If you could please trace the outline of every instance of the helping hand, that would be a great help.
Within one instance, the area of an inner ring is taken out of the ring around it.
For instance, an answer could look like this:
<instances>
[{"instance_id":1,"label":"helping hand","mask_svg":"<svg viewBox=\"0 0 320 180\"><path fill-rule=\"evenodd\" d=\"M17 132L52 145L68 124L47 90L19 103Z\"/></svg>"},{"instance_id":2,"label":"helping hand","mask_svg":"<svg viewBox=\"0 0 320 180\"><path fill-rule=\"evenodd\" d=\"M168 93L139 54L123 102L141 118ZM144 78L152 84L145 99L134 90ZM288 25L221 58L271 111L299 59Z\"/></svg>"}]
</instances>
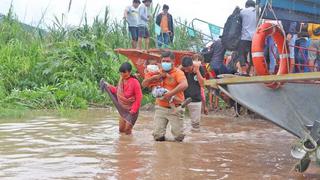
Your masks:
<instances>
[{"instance_id":1,"label":"helping hand","mask_svg":"<svg viewBox=\"0 0 320 180\"><path fill-rule=\"evenodd\" d=\"M201 63L199 62L194 62L193 65L193 72L196 73L200 71L200 69Z\"/></svg>"}]
</instances>

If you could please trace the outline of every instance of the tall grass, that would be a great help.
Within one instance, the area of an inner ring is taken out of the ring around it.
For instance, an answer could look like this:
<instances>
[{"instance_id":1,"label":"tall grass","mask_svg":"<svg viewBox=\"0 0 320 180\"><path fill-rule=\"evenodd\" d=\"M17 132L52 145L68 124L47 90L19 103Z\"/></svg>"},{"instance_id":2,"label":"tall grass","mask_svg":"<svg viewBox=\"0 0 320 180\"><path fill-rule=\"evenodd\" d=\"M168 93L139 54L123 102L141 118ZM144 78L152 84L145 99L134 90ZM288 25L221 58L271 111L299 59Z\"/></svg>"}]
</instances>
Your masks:
<instances>
[{"instance_id":1,"label":"tall grass","mask_svg":"<svg viewBox=\"0 0 320 180\"><path fill-rule=\"evenodd\" d=\"M49 27L47 33L37 29L28 29L15 18L11 10L0 23L0 117L3 116L12 109L48 109L71 108L86 108L93 104L105 105L111 103L105 95L101 93L98 87L98 82L100 78L104 78L109 82L115 84L119 77L118 68L121 63L127 59L114 53L113 49L118 48L129 48L130 40L125 24L121 21L111 20L109 17L109 10L107 7L103 19L95 18L92 25L88 25L86 14L84 17L82 25L78 27L66 27L63 18L55 17L54 25ZM175 31L176 39L173 47L176 49L189 49L193 46L189 44L191 40L186 33L186 28L177 26ZM72 1L70 0L68 10L69 12L72 5ZM148 96L143 102L150 101ZM151 47L156 47L154 42Z\"/></svg>"}]
</instances>

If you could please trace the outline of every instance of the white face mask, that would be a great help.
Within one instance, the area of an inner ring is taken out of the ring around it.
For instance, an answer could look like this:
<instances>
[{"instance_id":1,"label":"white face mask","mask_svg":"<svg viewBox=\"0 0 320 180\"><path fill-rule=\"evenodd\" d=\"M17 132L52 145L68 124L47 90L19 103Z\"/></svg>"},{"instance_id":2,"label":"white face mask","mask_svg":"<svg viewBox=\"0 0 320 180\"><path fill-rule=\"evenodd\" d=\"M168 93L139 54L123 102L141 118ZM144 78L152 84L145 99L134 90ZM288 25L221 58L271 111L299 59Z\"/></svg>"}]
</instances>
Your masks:
<instances>
[{"instance_id":1,"label":"white face mask","mask_svg":"<svg viewBox=\"0 0 320 180\"><path fill-rule=\"evenodd\" d=\"M159 67L156 65L147 65L147 71L150 72L155 72L159 71Z\"/></svg>"}]
</instances>

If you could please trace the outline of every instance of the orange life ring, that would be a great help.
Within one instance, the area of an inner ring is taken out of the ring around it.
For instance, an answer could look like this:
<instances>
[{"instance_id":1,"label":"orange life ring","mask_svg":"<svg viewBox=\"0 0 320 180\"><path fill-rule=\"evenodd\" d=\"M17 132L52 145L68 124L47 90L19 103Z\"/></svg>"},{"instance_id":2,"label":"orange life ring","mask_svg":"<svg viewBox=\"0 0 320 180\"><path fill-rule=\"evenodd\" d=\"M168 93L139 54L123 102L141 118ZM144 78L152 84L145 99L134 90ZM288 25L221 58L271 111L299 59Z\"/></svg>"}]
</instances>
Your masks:
<instances>
[{"instance_id":1,"label":"orange life ring","mask_svg":"<svg viewBox=\"0 0 320 180\"><path fill-rule=\"evenodd\" d=\"M269 72L267 64L265 60L264 53L265 44L265 40L268 36L272 36L276 45L278 49L279 55L278 71L275 73L278 75L287 74L288 72L288 54L286 40L281 30L277 25L270 23L263 23L258 29L254 35L253 37L252 44L252 58L254 67L257 75L263 76L264 75L270 75L271 73ZM267 87L274 89L281 87L281 83L277 83L273 82L275 83L266 83Z\"/></svg>"}]
</instances>

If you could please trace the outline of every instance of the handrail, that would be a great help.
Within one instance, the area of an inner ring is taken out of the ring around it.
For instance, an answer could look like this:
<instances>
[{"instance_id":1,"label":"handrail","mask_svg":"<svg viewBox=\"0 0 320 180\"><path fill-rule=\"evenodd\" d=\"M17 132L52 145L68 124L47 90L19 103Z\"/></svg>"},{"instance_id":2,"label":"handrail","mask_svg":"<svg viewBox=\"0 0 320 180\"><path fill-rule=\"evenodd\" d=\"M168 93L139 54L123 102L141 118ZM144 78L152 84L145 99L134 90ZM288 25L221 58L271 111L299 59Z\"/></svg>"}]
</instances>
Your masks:
<instances>
[{"instance_id":1,"label":"handrail","mask_svg":"<svg viewBox=\"0 0 320 180\"><path fill-rule=\"evenodd\" d=\"M305 81L312 80L319 81L320 79L320 72L311 72L307 73L301 73L291 74L277 75L273 75L257 76L247 77L231 75L226 75L226 78L218 79L205 80L205 85L209 85L209 86L217 88L220 85L241 84L263 83L280 82L284 82Z\"/></svg>"},{"instance_id":2,"label":"handrail","mask_svg":"<svg viewBox=\"0 0 320 180\"><path fill-rule=\"evenodd\" d=\"M223 27L219 26L216 25L206 21L202 20L198 18L194 18L193 20L192 18L191 24L194 29L194 22L197 21L204 23L208 25L212 25L217 27L221 29L223 29ZM210 37L213 41L214 38L210 32Z\"/></svg>"},{"instance_id":3,"label":"handrail","mask_svg":"<svg viewBox=\"0 0 320 180\"><path fill-rule=\"evenodd\" d=\"M192 25L194 21L199 21L204 23L213 25L215 24L212 24L212 23L202 20L198 18L195 18L191 21ZM223 27L215 25L218 27L222 29L223 29Z\"/></svg>"},{"instance_id":4,"label":"handrail","mask_svg":"<svg viewBox=\"0 0 320 180\"><path fill-rule=\"evenodd\" d=\"M212 39L212 36L206 34L198 30L197 30L193 27L188 26L176 20L175 21L176 23L185 27L189 28L198 33L211 39Z\"/></svg>"}]
</instances>

